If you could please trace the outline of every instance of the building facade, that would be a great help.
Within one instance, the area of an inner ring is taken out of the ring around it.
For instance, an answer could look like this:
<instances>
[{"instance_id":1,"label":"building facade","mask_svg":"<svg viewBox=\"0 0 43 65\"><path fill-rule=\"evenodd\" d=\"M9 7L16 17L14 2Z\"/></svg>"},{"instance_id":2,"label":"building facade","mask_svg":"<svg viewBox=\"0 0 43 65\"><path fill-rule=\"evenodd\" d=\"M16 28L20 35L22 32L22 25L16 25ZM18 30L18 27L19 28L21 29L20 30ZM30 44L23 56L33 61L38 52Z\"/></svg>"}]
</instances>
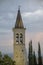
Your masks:
<instances>
[{"instance_id":1,"label":"building facade","mask_svg":"<svg viewBox=\"0 0 43 65\"><path fill-rule=\"evenodd\" d=\"M20 7L18 10L16 21L14 29L13 27L13 31L14 43L13 45L14 49L14 60L16 64L17 65L26 65L27 60L26 55L25 40L25 32L26 28L24 28L24 27L21 15L20 11Z\"/></svg>"}]
</instances>

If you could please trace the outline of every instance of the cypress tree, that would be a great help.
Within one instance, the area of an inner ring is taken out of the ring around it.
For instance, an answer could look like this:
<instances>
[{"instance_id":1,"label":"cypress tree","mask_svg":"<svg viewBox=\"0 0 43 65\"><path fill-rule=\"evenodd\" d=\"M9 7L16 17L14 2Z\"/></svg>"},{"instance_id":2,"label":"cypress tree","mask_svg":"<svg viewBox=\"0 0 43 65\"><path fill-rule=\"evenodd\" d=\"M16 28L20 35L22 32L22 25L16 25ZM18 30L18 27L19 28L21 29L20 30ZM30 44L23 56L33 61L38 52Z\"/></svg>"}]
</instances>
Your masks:
<instances>
[{"instance_id":1,"label":"cypress tree","mask_svg":"<svg viewBox=\"0 0 43 65\"><path fill-rule=\"evenodd\" d=\"M32 39L29 43L29 53L28 53L29 65L33 65L32 58L33 54L32 56Z\"/></svg>"},{"instance_id":2,"label":"cypress tree","mask_svg":"<svg viewBox=\"0 0 43 65\"><path fill-rule=\"evenodd\" d=\"M40 43L38 41L38 65L42 65L42 59L41 52Z\"/></svg>"},{"instance_id":3,"label":"cypress tree","mask_svg":"<svg viewBox=\"0 0 43 65\"><path fill-rule=\"evenodd\" d=\"M33 55L34 61L34 65L38 65L37 64L35 52L34 50Z\"/></svg>"}]
</instances>

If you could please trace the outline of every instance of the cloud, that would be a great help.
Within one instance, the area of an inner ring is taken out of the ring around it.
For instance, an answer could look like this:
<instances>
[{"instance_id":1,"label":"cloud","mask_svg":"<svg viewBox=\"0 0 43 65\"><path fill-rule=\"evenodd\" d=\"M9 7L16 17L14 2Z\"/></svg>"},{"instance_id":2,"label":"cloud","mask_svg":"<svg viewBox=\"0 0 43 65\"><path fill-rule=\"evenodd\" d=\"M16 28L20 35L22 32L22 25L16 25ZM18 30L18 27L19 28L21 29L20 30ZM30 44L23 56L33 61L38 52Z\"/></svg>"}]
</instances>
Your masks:
<instances>
[{"instance_id":1,"label":"cloud","mask_svg":"<svg viewBox=\"0 0 43 65\"><path fill-rule=\"evenodd\" d=\"M8 35L4 35L0 36L0 51L7 54L8 53L13 53L13 38L11 34L6 34ZM9 51L8 52L8 50L9 50Z\"/></svg>"},{"instance_id":2,"label":"cloud","mask_svg":"<svg viewBox=\"0 0 43 65\"><path fill-rule=\"evenodd\" d=\"M25 0L25 3L24 0L20 1L22 0L16 1L18 0L5 0L3 1L4 0L0 1L0 10L1 12L4 11L2 12L6 11L4 12L8 11L7 12L11 11L15 12L14 11L16 12L19 5L21 5L21 10L26 11L34 11L38 9L43 9L43 0Z\"/></svg>"},{"instance_id":3,"label":"cloud","mask_svg":"<svg viewBox=\"0 0 43 65\"><path fill-rule=\"evenodd\" d=\"M29 31L34 32L42 32L43 30L43 9L41 10L37 10L33 12L24 12L22 15L24 22L25 26L27 27Z\"/></svg>"},{"instance_id":4,"label":"cloud","mask_svg":"<svg viewBox=\"0 0 43 65\"><path fill-rule=\"evenodd\" d=\"M28 18L26 17L34 16L38 16L36 15L40 16L43 15L43 10L37 10L33 12L24 12L22 15L22 16Z\"/></svg>"},{"instance_id":5,"label":"cloud","mask_svg":"<svg viewBox=\"0 0 43 65\"><path fill-rule=\"evenodd\" d=\"M14 13L8 13L8 17L11 19L14 19Z\"/></svg>"},{"instance_id":6,"label":"cloud","mask_svg":"<svg viewBox=\"0 0 43 65\"><path fill-rule=\"evenodd\" d=\"M28 31L26 34L26 49L28 46L28 44L31 39L33 40L33 44L34 48L36 47L37 48L37 42L40 41L41 43L42 44L43 42L43 0L24 0L26 1L22 0L18 0L20 1L14 0L3 0L5 1L1 0L0 1L0 48L1 46L2 51L6 52L6 47L8 50L7 51L8 53L9 47L10 45L10 50L11 50L13 46L12 42L13 44L12 40L13 42L13 35L11 34L14 34L10 31L12 31L12 28L14 25L16 18L18 7L19 3L21 6L21 10L23 18L24 25L25 25ZM41 48L42 46L41 44ZM2 49L2 48L3 48L4 49ZM36 49L36 50L37 50L38 49ZM10 51L9 50L9 52L10 52Z\"/></svg>"},{"instance_id":7,"label":"cloud","mask_svg":"<svg viewBox=\"0 0 43 65\"><path fill-rule=\"evenodd\" d=\"M13 31L9 30L3 29L0 28L0 33L3 33L1 32L6 33L11 33Z\"/></svg>"}]
</instances>

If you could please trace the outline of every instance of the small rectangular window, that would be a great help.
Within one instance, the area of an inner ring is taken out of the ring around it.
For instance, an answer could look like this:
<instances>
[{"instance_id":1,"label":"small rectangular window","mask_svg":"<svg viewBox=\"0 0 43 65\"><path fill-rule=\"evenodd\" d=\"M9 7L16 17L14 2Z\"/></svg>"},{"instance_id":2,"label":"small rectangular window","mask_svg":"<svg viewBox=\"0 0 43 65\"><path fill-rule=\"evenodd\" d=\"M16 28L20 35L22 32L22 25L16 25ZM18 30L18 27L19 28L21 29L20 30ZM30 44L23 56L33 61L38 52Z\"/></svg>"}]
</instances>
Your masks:
<instances>
[{"instance_id":1,"label":"small rectangular window","mask_svg":"<svg viewBox=\"0 0 43 65\"><path fill-rule=\"evenodd\" d=\"M16 44L20 43L19 42L19 34L17 32L16 37Z\"/></svg>"}]
</instances>

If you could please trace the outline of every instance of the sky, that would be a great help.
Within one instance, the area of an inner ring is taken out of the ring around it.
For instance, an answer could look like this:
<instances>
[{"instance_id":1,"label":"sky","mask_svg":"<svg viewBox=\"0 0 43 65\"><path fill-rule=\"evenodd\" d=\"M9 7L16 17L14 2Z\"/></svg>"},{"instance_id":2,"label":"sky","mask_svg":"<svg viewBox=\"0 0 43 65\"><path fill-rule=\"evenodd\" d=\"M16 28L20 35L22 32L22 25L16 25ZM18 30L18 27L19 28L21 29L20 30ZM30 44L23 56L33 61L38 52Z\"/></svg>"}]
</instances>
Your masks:
<instances>
[{"instance_id":1,"label":"sky","mask_svg":"<svg viewBox=\"0 0 43 65\"><path fill-rule=\"evenodd\" d=\"M17 13L19 5L20 5L20 7L22 18L24 25L25 28L26 26L26 36L25 34L26 38L25 40L26 48L27 50L28 48L28 44L31 39L33 42L33 47L35 51L36 49L36 53L37 55L38 47L38 42L40 42L42 54L43 54L43 50L42 52L43 48L43 0L0 0L0 51L2 51L4 53L13 53L13 33L12 28L14 27L16 20Z\"/></svg>"}]
</instances>

